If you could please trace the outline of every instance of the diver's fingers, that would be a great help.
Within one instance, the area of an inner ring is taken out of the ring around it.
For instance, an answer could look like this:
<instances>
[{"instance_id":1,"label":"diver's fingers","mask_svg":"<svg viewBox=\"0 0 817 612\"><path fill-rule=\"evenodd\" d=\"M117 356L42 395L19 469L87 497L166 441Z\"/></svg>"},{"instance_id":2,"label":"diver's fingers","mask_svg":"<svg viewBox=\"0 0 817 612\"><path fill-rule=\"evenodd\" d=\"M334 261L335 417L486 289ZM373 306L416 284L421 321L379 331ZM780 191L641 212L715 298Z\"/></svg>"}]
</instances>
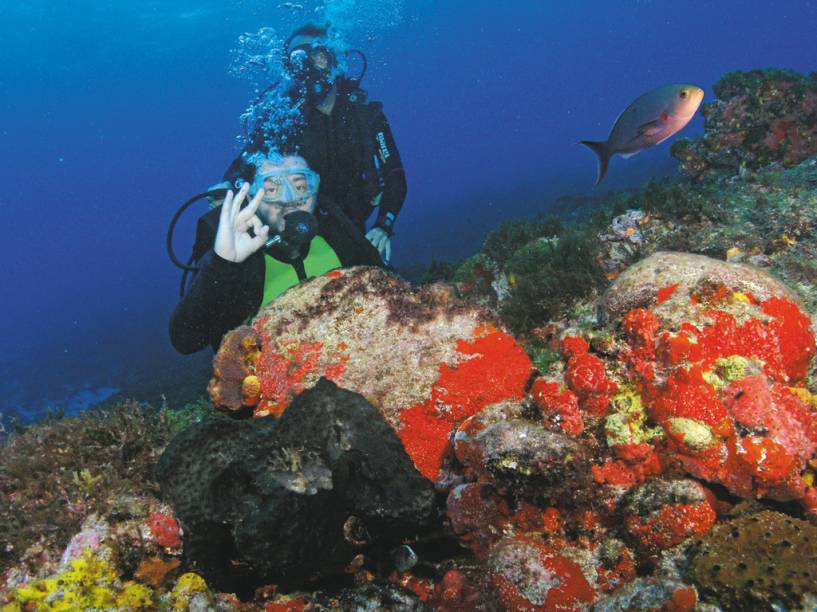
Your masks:
<instances>
[{"instance_id":1,"label":"diver's fingers","mask_svg":"<svg viewBox=\"0 0 817 612\"><path fill-rule=\"evenodd\" d=\"M244 222L248 221L250 218L254 216L259 206L260 202L263 197L264 193L264 189L260 189L255 195L248 206L243 209L239 214L238 219Z\"/></svg>"},{"instance_id":2,"label":"diver's fingers","mask_svg":"<svg viewBox=\"0 0 817 612\"><path fill-rule=\"evenodd\" d=\"M269 232L269 226L263 224L257 216L252 216L250 221L255 235L251 242L252 247L254 251L261 247L267 240Z\"/></svg>"},{"instance_id":3,"label":"diver's fingers","mask_svg":"<svg viewBox=\"0 0 817 612\"><path fill-rule=\"evenodd\" d=\"M238 213L249 189L249 183L245 182L240 189L234 200L234 206L231 212L231 217L234 223L235 223Z\"/></svg>"},{"instance_id":4,"label":"diver's fingers","mask_svg":"<svg viewBox=\"0 0 817 612\"><path fill-rule=\"evenodd\" d=\"M391 249L390 240L386 237L385 244L385 255L384 259L387 264L390 260L391 254Z\"/></svg>"},{"instance_id":5,"label":"diver's fingers","mask_svg":"<svg viewBox=\"0 0 817 612\"><path fill-rule=\"evenodd\" d=\"M231 218L231 209L233 201L233 191L229 189L221 206L219 225L221 226L229 222Z\"/></svg>"}]
</instances>

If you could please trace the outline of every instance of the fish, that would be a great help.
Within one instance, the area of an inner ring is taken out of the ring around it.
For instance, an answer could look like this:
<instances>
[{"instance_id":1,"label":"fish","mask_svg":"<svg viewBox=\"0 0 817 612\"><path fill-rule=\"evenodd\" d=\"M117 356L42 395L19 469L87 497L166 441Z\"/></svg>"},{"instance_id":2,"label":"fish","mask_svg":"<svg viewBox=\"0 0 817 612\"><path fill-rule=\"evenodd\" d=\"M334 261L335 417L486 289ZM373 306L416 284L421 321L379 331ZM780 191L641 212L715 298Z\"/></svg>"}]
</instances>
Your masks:
<instances>
[{"instance_id":1,"label":"fish","mask_svg":"<svg viewBox=\"0 0 817 612\"><path fill-rule=\"evenodd\" d=\"M697 111L704 97L704 92L700 87L689 84L672 84L657 88L641 95L624 110L616 120L606 141L582 140L578 143L588 147L598 155L599 163L596 185L600 184L607 172L609 161L613 155L620 154L626 159L649 147L659 144L685 127Z\"/></svg>"}]
</instances>

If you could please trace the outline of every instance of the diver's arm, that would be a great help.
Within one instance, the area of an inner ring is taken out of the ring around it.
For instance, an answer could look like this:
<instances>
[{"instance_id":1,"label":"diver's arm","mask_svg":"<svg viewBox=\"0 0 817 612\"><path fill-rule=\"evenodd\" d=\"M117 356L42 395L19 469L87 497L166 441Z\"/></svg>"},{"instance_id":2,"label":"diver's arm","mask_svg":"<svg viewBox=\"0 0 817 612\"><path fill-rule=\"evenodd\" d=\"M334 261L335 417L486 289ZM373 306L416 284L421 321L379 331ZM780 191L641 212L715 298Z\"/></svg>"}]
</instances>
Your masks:
<instances>
[{"instance_id":1,"label":"diver's arm","mask_svg":"<svg viewBox=\"0 0 817 612\"><path fill-rule=\"evenodd\" d=\"M247 207L241 210L241 205L249 190L249 185L245 183L234 198L233 191L228 192L219 212L219 223L216 234L213 251L203 260L199 274L195 277L189 292L175 309L170 322L171 343L182 353L196 352L208 344L214 344L226 330L239 324L248 314L244 297L247 293L247 259L259 250L267 238L269 227L263 224L255 214L264 192L260 189Z\"/></svg>"},{"instance_id":2,"label":"diver's arm","mask_svg":"<svg viewBox=\"0 0 817 612\"><path fill-rule=\"evenodd\" d=\"M228 261L209 251L201 261L201 269L192 281L189 291L177 305L170 319L169 328L171 343L181 354L191 354L212 344L217 344L222 334L240 324L251 313L246 311L242 294L247 292L241 280L247 277L245 269L249 262L236 263Z\"/></svg>"},{"instance_id":3,"label":"diver's arm","mask_svg":"<svg viewBox=\"0 0 817 612\"><path fill-rule=\"evenodd\" d=\"M394 223L401 209L407 193L407 184L399 152L395 143L392 133L385 115L381 112L374 124L373 136L375 140L375 150L382 164L381 173L384 183L383 189L379 204L378 212L374 227L382 228L387 234L391 235Z\"/></svg>"}]
</instances>

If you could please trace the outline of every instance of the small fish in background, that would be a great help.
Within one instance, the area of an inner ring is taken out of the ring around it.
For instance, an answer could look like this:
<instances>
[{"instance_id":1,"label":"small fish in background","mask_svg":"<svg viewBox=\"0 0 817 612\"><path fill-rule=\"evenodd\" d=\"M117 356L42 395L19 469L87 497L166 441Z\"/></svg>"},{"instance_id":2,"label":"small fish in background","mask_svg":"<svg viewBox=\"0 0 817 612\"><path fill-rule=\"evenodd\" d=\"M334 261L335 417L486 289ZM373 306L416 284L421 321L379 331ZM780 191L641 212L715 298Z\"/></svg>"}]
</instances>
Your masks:
<instances>
[{"instance_id":1,"label":"small fish in background","mask_svg":"<svg viewBox=\"0 0 817 612\"><path fill-rule=\"evenodd\" d=\"M674 84L660 87L643 94L628 106L617 118L606 141L595 141L583 140L579 142L591 149L599 156L599 165L596 185L600 184L606 174L610 158L616 154L620 154L625 158L629 158L644 149L659 144L686 126L698 109L704 96L704 91L698 86L687 84Z\"/></svg>"}]
</instances>

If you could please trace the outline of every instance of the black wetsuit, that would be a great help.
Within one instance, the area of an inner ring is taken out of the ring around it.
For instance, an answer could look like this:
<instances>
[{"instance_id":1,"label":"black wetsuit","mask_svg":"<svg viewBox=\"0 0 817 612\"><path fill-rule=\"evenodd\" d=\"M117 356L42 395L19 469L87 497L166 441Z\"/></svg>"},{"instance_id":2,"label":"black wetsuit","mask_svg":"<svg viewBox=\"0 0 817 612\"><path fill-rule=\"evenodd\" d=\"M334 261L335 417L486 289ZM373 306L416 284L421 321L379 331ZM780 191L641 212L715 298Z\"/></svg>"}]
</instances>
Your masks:
<instances>
[{"instance_id":1,"label":"black wetsuit","mask_svg":"<svg viewBox=\"0 0 817 612\"><path fill-rule=\"evenodd\" d=\"M339 78L336 82L338 91L332 114L326 115L312 106L304 109L304 125L292 138L294 148L320 176L318 204L326 197L337 203L361 232L365 232L365 224L373 209L372 200L382 192L374 226L383 228L391 235L393 223L400 211L407 193L406 181L400 157L380 102L363 102L365 93L355 89L349 81ZM239 177L251 182L255 167L247 165L240 155L231 163L223 178L233 184ZM263 151L263 135L255 134L245 152Z\"/></svg>"},{"instance_id":2,"label":"black wetsuit","mask_svg":"<svg viewBox=\"0 0 817 612\"><path fill-rule=\"evenodd\" d=\"M182 354L193 353L209 345L216 351L225 332L240 325L257 313L264 292L265 276L264 250L259 250L241 263L234 263L217 256L212 249L219 220L220 208L216 208L199 218L194 254L200 268L187 293L174 309L169 324L170 338L174 347ZM364 265L383 266L382 261L377 251L357 230L354 225L337 207L325 198L324 205L318 212L318 235L324 238L335 253L343 266ZM303 281L303 259L307 256L309 244L299 257L290 261L279 255L275 258L292 264L299 278ZM267 251L271 255L276 256L275 252Z\"/></svg>"}]
</instances>

